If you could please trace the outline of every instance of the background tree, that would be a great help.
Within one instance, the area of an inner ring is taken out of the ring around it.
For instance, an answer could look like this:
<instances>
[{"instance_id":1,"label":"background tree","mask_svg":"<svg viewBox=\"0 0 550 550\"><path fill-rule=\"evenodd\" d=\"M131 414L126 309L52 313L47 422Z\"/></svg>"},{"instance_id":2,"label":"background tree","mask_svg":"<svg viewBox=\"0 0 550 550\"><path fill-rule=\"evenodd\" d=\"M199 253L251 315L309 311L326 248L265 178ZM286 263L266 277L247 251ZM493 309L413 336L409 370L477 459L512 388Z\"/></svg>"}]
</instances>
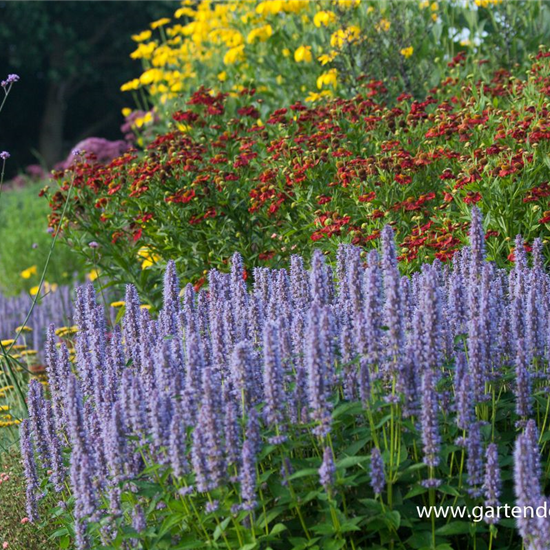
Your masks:
<instances>
[{"instance_id":1,"label":"background tree","mask_svg":"<svg viewBox=\"0 0 550 550\"><path fill-rule=\"evenodd\" d=\"M130 36L148 27L151 21L172 14L179 2L162 1L108 1L0 2L0 75L15 72L21 76L21 84L10 99L10 105L5 114L4 127L10 130L0 137L0 146L13 152L11 169L24 166L37 158L49 168L64 157L72 145L86 137L94 135L116 139L120 137L119 128L122 121L120 111L126 99L119 89L122 83L139 73L139 67L128 56L136 46Z\"/></svg>"}]
</instances>

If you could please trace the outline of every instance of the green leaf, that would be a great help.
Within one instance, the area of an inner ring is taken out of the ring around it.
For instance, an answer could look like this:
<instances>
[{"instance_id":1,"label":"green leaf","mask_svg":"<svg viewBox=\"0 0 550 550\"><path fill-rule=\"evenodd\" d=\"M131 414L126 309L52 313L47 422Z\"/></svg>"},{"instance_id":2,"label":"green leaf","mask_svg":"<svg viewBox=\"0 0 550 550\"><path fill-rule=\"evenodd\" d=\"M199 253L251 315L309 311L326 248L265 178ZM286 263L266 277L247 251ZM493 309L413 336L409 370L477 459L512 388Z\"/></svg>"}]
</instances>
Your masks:
<instances>
[{"instance_id":1,"label":"green leaf","mask_svg":"<svg viewBox=\"0 0 550 550\"><path fill-rule=\"evenodd\" d=\"M350 456L339 460L336 463L336 469L342 469L349 468L368 461L371 459L367 456Z\"/></svg>"},{"instance_id":2,"label":"green leaf","mask_svg":"<svg viewBox=\"0 0 550 550\"><path fill-rule=\"evenodd\" d=\"M231 517L227 517L229 518L224 519L221 523L217 525L216 529L215 529L213 537L215 541L219 539L220 537L225 531L227 527L231 520Z\"/></svg>"},{"instance_id":3,"label":"green leaf","mask_svg":"<svg viewBox=\"0 0 550 550\"><path fill-rule=\"evenodd\" d=\"M463 534L469 534L471 529L471 523L463 521L454 521L441 527L436 530L436 534L444 536L449 536Z\"/></svg>"},{"instance_id":4,"label":"green leaf","mask_svg":"<svg viewBox=\"0 0 550 550\"><path fill-rule=\"evenodd\" d=\"M318 469L316 468L305 468L294 473L287 479L292 480L293 480L312 475L318 476Z\"/></svg>"},{"instance_id":5,"label":"green leaf","mask_svg":"<svg viewBox=\"0 0 550 550\"><path fill-rule=\"evenodd\" d=\"M276 535L286 530L287 530L287 528L284 524L280 523L277 523L272 529L270 533L270 535Z\"/></svg>"},{"instance_id":6,"label":"green leaf","mask_svg":"<svg viewBox=\"0 0 550 550\"><path fill-rule=\"evenodd\" d=\"M392 527L397 530L399 528L401 521L401 517L399 513L399 512L395 511L388 511L384 514L382 516L383 519L388 526Z\"/></svg>"},{"instance_id":7,"label":"green leaf","mask_svg":"<svg viewBox=\"0 0 550 550\"><path fill-rule=\"evenodd\" d=\"M428 492L428 489L419 484L415 486L405 495L404 499L408 499L425 493Z\"/></svg>"}]
</instances>

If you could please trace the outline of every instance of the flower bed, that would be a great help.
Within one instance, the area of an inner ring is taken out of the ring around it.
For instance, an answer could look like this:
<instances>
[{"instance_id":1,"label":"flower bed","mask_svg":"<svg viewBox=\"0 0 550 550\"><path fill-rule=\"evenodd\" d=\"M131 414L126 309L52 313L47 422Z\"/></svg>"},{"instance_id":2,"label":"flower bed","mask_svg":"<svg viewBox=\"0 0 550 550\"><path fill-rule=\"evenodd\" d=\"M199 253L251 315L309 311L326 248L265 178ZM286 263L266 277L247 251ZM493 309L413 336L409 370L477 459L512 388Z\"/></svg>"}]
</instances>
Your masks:
<instances>
[{"instance_id":1,"label":"flower bed","mask_svg":"<svg viewBox=\"0 0 550 550\"><path fill-rule=\"evenodd\" d=\"M261 122L254 90L245 90L236 98L199 89L183 109L173 114L173 130L156 138L143 153L131 152L104 166L82 160L61 178L61 189L50 196L51 224L55 228L70 185L74 185L65 234L72 246L91 259L90 240L99 244L98 262L114 282L132 281L145 296L158 303L160 288L155 286L167 261L173 257L184 279L200 285L208 268L225 268L234 249L240 251L246 263L279 266L295 252L308 257L312 244L333 254L341 241L365 247L378 240L381 228L389 222L396 230L399 258L411 269L432 258L448 261L465 242L471 205L476 204L486 213L488 255L500 265L513 257L513 238L520 232L530 247L535 236L546 238L550 227L548 147L550 120L547 98L550 83L548 53L540 50L525 81L499 70L488 84L460 80L454 71L465 59L460 54L450 64L448 79L423 102L402 94L394 106L384 101L384 82L365 82L361 94L351 100L338 99L307 107L300 102L273 112Z\"/></svg>"},{"instance_id":2,"label":"flower bed","mask_svg":"<svg viewBox=\"0 0 550 550\"><path fill-rule=\"evenodd\" d=\"M41 512L58 526L61 547L97 547L271 549L340 548L517 548L522 544L512 521L421 519L416 506L537 505L544 499L542 473L548 465L544 433L548 423L548 308L549 276L543 271L542 242L535 240L530 268L521 237L517 237L515 265L510 274L486 260L480 213L474 208L469 247L455 255L452 267L437 261L406 278L399 271L391 226L382 230L382 256L372 250L363 262L359 248L342 245L334 273L318 250L308 272L299 256L292 256L290 270L255 268L253 288L247 290L241 256L234 255L230 275L211 270L208 292L185 286L182 299L174 263L167 264L163 306L156 321L140 305L135 287L128 285L123 325L108 333L91 284L79 289L76 303L78 331L74 366L63 343L58 351L52 326L47 347L51 399L46 399L41 386L32 382L28 397L30 419L22 424L21 445L28 484L28 517L38 522L40 494L58 492L61 506ZM547 523L525 519L517 524L525 543L539 549L549 546Z\"/></svg>"}]
</instances>

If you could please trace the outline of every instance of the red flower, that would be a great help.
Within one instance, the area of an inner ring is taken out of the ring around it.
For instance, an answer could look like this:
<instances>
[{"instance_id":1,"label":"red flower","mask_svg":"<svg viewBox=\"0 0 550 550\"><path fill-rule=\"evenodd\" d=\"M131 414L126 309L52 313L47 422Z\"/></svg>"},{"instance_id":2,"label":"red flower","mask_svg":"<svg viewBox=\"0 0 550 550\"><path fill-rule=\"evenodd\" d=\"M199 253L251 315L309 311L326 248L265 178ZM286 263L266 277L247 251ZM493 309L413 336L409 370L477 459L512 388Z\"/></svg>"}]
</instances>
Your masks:
<instances>
[{"instance_id":1,"label":"red flower","mask_svg":"<svg viewBox=\"0 0 550 550\"><path fill-rule=\"evenodd\" d=\"M369 193L368 194L359 196L358 199L359 202L370 202L376 198L376 194L374 191Z\"/></svg>"},{"instance_id":2,"label":"red flower","mask_svg":"<svg viewBox=\"0 0 550 550\"><path fill-rule=\"evenodd\" d=\"M408 175L402 174L396 174L394 178L394 180L400 184L404 185L409 184L412 182L412 177Z\"/></svg>"},{"instance_id":3,"label":"red flower","mask_svg":"<svg viewBox=\"0 0 550 550\"><path fill-rule=\"evenodd\" d=\"M478 192L468 192L466 197L464 197L463 202L466 204L475 204L482 200L481 194Z\"/></svg>"}]
</instances>

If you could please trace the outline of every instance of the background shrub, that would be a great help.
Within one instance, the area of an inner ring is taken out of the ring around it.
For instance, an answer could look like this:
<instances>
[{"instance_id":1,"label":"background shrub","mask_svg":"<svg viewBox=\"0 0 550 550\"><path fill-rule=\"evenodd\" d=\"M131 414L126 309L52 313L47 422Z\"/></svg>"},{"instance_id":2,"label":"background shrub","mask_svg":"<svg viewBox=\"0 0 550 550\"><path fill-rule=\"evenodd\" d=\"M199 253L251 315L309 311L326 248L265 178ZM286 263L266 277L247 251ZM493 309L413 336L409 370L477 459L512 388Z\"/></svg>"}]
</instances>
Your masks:
<instances>
[{"instance_id":1,"label":"background shrub","mask_svg":"<svg viewBox=\"0 0 550 550\"><path fill-rule=\"evenodd\" d=\"M486 0L446 1L409 1L393 0L371 1L342 0L310 2L306 0L270 0L258 2L244 0L221 3L202 1L195 5L185 5L175 12L173 21L166 17L153 22L150 29L134 35L138 45L131 57L142 61L144 73L122 86L123 91L131 91L141 109L155 108L156 116L165 121L199 85L203 85L220 91L237 93L244 87L255 88L263 102L259 107L261 114L299 100L316 101L322 96L352 97L359 90L361 80L383 80L392 98L405 91L422 97L445 76L447 62L460 52L472 53L464 69L464 75L471 74L477 78L495 69L526 65L530 54L542 43L550 28L550 10L547 2ZM140 128L154 122L151 113L135 121Z\"/></svg>"},{"instance_id":2,"label":"background shrub","mask_svg":"<svg viewBox=\"0 0 550 550\"><path fill-rule=\"evenodd\" d=\"M313 242L324 251L335 251L340 241L369 247L387 222L395 226L400 258L409 270L429 259L449 260L465 241L471 204L478 204L486 214L488 256L501 265L513 256L513 238L520 232L530 244L535 236L548 234L550 218L547 156L550 124L547 96L549 72L548 54L541 50L526 81L500 69L488 83L459 79L463 55L453 59L447 80L423 102L403 93L395 106L386 105L384 82L366 81L361 94L350 100L335 99L307 107L300 102L273 112L258 123L258 101L252 91L243 91L237 98L200 89L190 99L185 110L174 113L174 128L158 137L142 152L132 152L103 167L92 162L80 162L61 182L61 189L50 197L53 212L49 222L55 226L70 182L74 177L76 199L71 205L64 235L90 261L95 260L114 282L132 281L150 300L158 300L160 273L167 260L174 259L184 279L201 285L204 271L213 266L224 269L233 250L238 250L250 265L279 266L294 252L308 256ZM90 249L89 242L99 242L100 249Z\"/></svg>"},{"instance_id":3,"label":"background shrub","mask_svg":"<svg viewBox=\"0 0 550 550\"><path fill-rule=\"evenodd\" d=\"M14 296L24 291L27 292L38 284L51 245L52 237L48 229L48 206L38 195L40 184L33 184L22 188L2 192L0 207L0 288L3 294ZM65 284L74 281L75 275L82 270L83 263L79 256L62 242L58 242L53 256L48 267L47 279L50 283Z\"/></svg>"}]
</instances>

